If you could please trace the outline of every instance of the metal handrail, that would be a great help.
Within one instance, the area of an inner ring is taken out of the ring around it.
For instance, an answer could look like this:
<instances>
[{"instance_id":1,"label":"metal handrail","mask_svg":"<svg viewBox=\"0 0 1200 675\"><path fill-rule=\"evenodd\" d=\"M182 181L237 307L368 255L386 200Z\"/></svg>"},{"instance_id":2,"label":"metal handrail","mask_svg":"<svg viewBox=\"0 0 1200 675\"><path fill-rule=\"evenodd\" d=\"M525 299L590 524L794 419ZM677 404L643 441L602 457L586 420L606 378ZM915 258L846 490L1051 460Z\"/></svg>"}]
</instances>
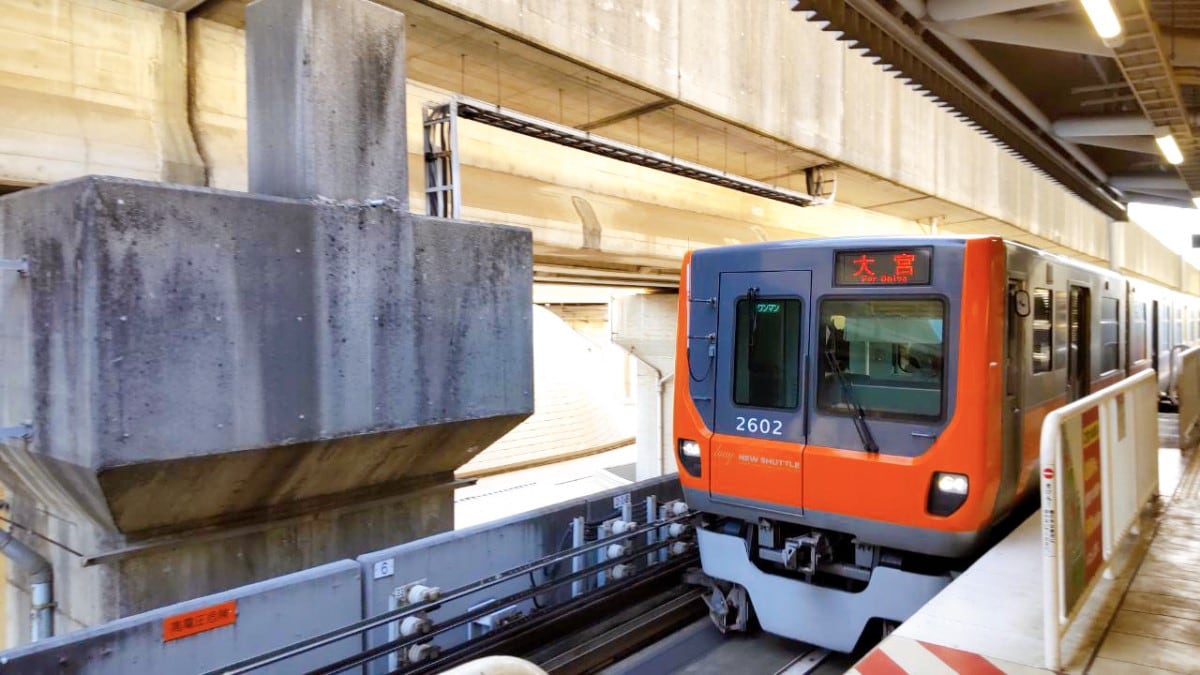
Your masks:
<instances>
[{"instance_id":1,"label":"metal handrail","mask_svg":"<svg viewBox=\"0 0 1200 675\"><path fill-rule=\"evenodd\" d=\"M1168 382L1167 393L1173 402L1178 404L1178 377L1176 365L1177 359L1180 363L1180 369L1182 366L1182 356L1194 349L1200 349L1200 347L1193 347L1187 344L1177 344L1171 348L1168 359ZM1177 358L1177 351L1179 354Z\"/></svg>"}]
</instances>

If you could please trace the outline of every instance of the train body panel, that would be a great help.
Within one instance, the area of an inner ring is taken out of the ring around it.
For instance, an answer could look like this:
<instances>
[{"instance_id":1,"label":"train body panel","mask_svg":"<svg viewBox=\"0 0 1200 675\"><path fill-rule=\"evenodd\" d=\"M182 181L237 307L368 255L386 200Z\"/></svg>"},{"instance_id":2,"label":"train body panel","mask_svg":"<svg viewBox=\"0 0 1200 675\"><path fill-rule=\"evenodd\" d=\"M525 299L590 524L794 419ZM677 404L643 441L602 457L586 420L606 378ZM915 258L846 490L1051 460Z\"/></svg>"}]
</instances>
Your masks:
<instances>
[{"instance_id":1,"label":"train body panel","mask_svg":"<svg viewBox=\"0 0 1200 675\"><path fill-rule=\"evenodd\" d=\"M790 617L760 616L782 584L798 584L858 617L861 607L848 597L880 593L897 601L876 618L894 621L911 598L881 588L900 572L921 577L903 582L913 588L939 588L955 565L985 543L995 525L1036 489L1041 424L1048 412L1143 368L1169 365L1174 341L1200 336L1196 299L995 237L914 238L908 237L779 242L701 250L685 257L679 304L675 410L676 457L685 497L692 508L704 514L700 542L705 571L711 576L709 601L718 625L738 626L739 594L748 591L766 629L835 649L857 638L863 627L850 619L837 645L801 611Z\"/></svg>"}]
</instances>

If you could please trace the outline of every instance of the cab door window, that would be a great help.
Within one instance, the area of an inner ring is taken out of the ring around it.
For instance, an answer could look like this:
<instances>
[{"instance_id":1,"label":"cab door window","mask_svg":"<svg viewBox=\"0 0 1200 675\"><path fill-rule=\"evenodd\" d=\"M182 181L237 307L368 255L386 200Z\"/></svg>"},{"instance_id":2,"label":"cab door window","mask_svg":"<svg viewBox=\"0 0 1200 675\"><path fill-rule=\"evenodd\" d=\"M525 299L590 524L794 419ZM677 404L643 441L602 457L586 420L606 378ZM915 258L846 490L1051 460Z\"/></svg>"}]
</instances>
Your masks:
<instances>
[{"instance_id":1,"label":"cab door window","mask_svg":"<svg viewBox=\"0 0 1200 675\"><path fill-rule=\"evenodd\" d=\"M801 301L797 299L756 299L739 299L736 311L735 361L733 385L733 400L738 405L764 408L795 409L799 403L801 328Z\"/></svg>"}]
</instances>

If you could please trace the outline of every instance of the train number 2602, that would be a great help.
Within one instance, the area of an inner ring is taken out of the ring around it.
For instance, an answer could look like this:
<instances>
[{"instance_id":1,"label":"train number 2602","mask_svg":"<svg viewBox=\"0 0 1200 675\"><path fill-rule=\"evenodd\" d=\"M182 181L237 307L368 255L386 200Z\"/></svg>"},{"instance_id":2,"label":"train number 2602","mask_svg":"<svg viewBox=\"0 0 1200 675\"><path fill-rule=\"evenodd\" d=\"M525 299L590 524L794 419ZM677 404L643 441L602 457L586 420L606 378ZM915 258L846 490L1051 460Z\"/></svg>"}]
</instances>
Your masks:
<instances>
[{"instance_id":1,"label":"train number 2602","mask_svg":"<svg viewBox=\"0 0 1200 675\"><path fill-rule=\"evenodd\" d=\"M737 416L737 423L736 430L765 435L774 435L778 436L782 435L782 422L777 420L772 420L764 418L748 418L741 416Z\"/></svg>"}]
</instances>

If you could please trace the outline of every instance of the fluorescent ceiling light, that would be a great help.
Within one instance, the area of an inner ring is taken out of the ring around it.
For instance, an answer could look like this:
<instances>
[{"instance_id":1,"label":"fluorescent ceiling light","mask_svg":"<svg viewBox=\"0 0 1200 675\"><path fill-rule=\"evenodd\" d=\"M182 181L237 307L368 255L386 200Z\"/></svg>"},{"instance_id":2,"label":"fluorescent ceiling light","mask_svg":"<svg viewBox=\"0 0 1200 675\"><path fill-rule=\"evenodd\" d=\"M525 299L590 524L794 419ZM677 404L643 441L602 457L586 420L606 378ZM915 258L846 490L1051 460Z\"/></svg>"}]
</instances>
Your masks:
<instances>
[{"instance_id":1,"label":"fluorescent ceiling light","mask_svg":"<svg viewBox=\"0 0 1200 675\"><path fill-rule=\"evenodd\" d=\"M1081 0L1085 11L1099 36L1103 39L1109 39L1117 37L1123 29L1110 0Z\"/></svg>"},{"instance_id":2,"label":"fluorescent ceiling light","mask_svg":"<svg viewBox=\"0 0 1200 675\"><path fill-rule=\"evenodd\" d=\"M1164 130L1159 130L1156 134L1155 140L1163 156L1170 164L1177 165L1182 163L1184 159L1181 151L1177 143L1172 134Z\"/></svg>"}]
</instances>

